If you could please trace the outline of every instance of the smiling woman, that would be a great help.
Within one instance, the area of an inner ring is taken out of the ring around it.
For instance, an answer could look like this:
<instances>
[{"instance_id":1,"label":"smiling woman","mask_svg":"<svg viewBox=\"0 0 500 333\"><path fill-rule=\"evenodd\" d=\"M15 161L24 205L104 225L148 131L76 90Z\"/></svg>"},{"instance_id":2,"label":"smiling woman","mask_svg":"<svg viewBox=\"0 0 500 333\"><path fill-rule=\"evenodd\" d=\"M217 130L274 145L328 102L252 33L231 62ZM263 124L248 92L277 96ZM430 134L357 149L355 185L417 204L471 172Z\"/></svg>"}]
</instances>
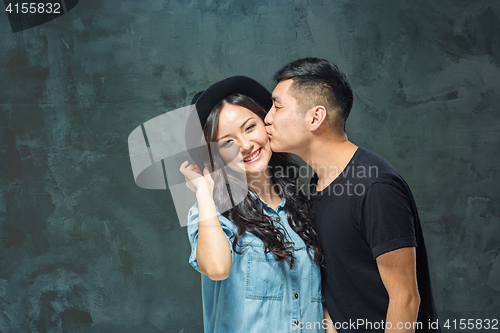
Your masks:
<instances>
[{"instance_id":1,"label":"smiling woman","mask_svg":"<svg viewBox=\"0 0 500 333\"><path fill-rule=\"evenodd\" d=\"M261 175L269 176L269 171L267 167L272 154L269 142L263 121L258 115L247 108L234 103L240 103L244 100L249 104L254 103L250 99L242 95L232 95L230 99L233 103L229 103L228 100L222 100L225 102L220 111L219 116L218 137L216 140L218 149L224 162L230 165L232 145L237 145L241 152L242 159L244 170L247 175ZM255 104L254 109L258 109Z\"/></svg>"},{"instance_id":2,"label":"smiling woman","mask_svg":"<svg viewBox=\"0 0 500 333\"><path fill-rule=\"evenodd\" d=\"M200 165L183 163L180 170L186 178L187 184L196 194L197 202L190 211L188 219L188 234L192 249L190 260L191 265L202 274L204 325L206 332L294 332L299 322L321 322L323 318L319 264L323 261L317 243L317 236L308 213L306 197L297 189L297 169L288 154L272 152L263 120L267 112L260 104L268 105L271 99L270 92L250 78L239 76L220 81L209 88L195 102L206 142L215 142L210 147L212 156L198 161ZM220 213L217 208L224 193L235 189L234 182L228 187L228 180L235 179L243 174L248 186L246 198L227 211ZM323 332L321 327L308 332ZM210 98L213 103L205 103ZM222 174L215 170L225 170ZM291 172L284 174L285 169Z\"/></svg>"}]
</instances>

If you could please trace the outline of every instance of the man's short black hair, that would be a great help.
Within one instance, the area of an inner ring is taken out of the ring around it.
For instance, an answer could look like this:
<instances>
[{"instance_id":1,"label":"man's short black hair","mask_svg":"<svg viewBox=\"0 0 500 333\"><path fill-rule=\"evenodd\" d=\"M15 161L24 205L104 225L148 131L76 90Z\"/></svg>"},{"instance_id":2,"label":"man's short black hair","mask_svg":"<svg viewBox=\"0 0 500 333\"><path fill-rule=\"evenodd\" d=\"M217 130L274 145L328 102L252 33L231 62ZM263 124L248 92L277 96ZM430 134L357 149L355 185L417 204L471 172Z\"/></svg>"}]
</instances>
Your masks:
<instances>
[{"instance_id":1,"label":"man's short black hair","mask_svg":"<svg viewBox=\"0 0 500 333\"><path fill-rule=\"evenodd\" d=\"M279 82L285 80L292 79L293 83L290 87L290 94L296 98L299 106L304 111L316 105L323 105L327 110L327 122L331 129L341 133L345 132L345 122L348 117L352 107L353 101L353 94L347 79L346 74L339 69L336 65L324 59L312 58L308 57L294 61L286 65L274 75L273 79Z\"/></svg>"}]
</instances>

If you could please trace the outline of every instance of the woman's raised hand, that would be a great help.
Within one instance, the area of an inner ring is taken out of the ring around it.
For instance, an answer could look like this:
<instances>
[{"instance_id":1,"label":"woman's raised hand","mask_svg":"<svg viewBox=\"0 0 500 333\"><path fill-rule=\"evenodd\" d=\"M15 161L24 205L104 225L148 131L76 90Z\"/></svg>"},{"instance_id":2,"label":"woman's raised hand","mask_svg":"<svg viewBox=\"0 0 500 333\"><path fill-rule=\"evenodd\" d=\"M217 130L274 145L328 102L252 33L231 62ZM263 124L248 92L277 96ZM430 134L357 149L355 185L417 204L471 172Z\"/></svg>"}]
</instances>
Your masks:
<instances>
[{"instance_id":1,"label":"woman's raised hand","mask_svg":"<svg viewBox=\"0 0 500 333\"><path fill-rule=\"evenodd\" d=\"M204 168L203 175L201 171L198 166L194 163L190 165L188 161L181 164L179 171L183 174L186 180L186 184L189 189L196 193L200 191L208 190L211 196L213 194L214 182L207 168Z\"/></svg>"}]
</instances>

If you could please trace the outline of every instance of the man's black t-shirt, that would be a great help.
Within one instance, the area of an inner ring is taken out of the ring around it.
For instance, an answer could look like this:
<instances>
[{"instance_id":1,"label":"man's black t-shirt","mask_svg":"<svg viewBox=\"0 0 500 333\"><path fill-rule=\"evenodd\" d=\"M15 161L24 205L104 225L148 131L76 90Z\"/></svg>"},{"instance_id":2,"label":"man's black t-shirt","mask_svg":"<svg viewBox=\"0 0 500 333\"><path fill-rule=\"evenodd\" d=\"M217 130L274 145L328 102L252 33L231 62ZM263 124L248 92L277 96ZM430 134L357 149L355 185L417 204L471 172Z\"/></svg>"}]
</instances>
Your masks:
<instances>
[{"instance_id":1,"label":"man's black t-shirt","mask_svg":"<svg viewBox=\"0 0 500 333\"><path fill-rule=\"evenodd\" d=\"M426 251L416 206L409 187L396 170L384 158L359 146L350 162L338 177L322 191L316 191L317 175L311 180L311 213L316 226L320 244L325 260L325 267L322 271L322 282L324 298L331 317L341 332L365 331L383 332L382 322L385 322L389 298L380 276L375 258L385 253L405 247L416 247L416 264L418 288L421 300L417 322L417 331L432 332L441 331L430 329L430 325L437 320L432 294Z\"/></svg>"}]
</instances>

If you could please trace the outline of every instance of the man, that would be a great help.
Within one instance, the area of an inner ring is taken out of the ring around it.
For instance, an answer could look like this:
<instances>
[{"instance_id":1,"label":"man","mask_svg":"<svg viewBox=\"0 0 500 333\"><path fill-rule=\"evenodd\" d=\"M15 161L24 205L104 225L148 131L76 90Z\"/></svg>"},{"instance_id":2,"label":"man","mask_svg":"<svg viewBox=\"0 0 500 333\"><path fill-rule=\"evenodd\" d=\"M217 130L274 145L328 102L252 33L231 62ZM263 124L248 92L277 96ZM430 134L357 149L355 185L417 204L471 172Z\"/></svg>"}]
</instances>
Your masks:
<instances>
[{"instance_id":1,"label":"man","mask_svg":"<svg viewBox=\"0 0 500 333\"><path fill-rule=\"evenodd\" d=\"M345 122L350 112L353 101L353 95L344 73L328 61L315 58L306 58L292 62L277 72L274 78L278 83L272 94L273 105L265 119L267 129L273 151L294 153L310 165L316 173L311 182L311 212L316 225L320 243L325 259L325 266L322 272L322 282L326 319L329 315L339 332L412 332L416 331L439 332L431 288L426 251L416 206L408 185L392 166L378 155L348 141L345 131Z\"/></svg>"}]
</instances>

